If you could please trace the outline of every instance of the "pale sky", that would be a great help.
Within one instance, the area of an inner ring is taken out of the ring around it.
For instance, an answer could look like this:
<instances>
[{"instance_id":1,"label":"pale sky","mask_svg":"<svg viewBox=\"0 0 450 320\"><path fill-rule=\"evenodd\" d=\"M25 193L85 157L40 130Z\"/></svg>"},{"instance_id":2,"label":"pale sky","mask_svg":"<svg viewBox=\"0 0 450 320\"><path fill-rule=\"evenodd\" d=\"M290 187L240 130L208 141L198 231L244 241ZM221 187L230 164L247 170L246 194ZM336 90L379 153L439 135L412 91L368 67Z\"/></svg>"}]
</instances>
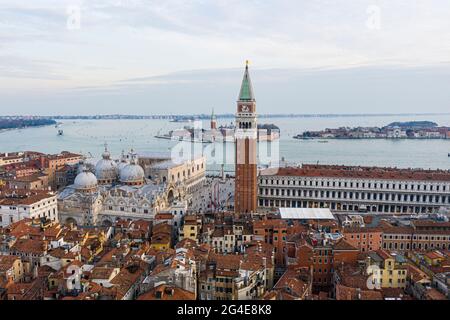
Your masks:
<instances>
[{"instance_id":1,"label":"pale sky","mask_svg":"<svg viewBox=\"0 0 450 320\"><path fill-rule=\"evenodd\" d=\"M446 0L245 0L0 0L0 114L112 114L209 113L213 106L217 113L233 113L245 62L249 60L259 113L361 113L450 112L450 1Z\"/></svg>"}]
</instances>

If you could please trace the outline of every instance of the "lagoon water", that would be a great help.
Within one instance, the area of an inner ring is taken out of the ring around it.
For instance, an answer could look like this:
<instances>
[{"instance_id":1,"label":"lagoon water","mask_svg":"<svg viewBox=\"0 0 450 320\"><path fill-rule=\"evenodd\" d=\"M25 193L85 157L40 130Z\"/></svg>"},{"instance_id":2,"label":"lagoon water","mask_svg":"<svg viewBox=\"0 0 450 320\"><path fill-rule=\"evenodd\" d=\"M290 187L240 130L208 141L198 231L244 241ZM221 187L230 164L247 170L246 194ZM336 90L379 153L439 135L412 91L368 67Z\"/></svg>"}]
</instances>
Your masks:
<instances>
[{"instance_id":1,"label":"lagoon water","mask_svg":"<svg viewBox=\"0 0 450 320\"><path fill-rule=\"evenodd\" d=\"M297 140L292 137L306 130L318 130L343 126L383 126L395 121L429 120L444 126L450 126L450 115L442 115L424 116L413 116L328 117L274 118L259 119L259 123L274 123L281 128L281 138L279 142L268 146L279 153L273 153L279 158L283 157L290 163L313 163L401 167L450 169L450 139L442 140L330 140L326 143L321 143L316 140ZM162 134L174 129L183 127L187 123L174 123L167 120L63 120L60 127L64 132L64 136L58 136L56 127L52 126L5 131L0 133L0 152L7 152L19 150L31 150L49 153L57 153L64 150L75 152L80 152L98 159L103 151L103 146L106 141L113 156L118 158L122 150L129 151L132 147L138 152L169 152L178 142L155 138L156 134ZM233 159L233 144L228 143L224 148L221 144L215 144L216 152L223 149L229 159ZM228 124L232 119L219 119L218 124ZM217 165L210 165L209 169L218 169ZM206 120L203 124L208 129L210 124ZM213 146L204 145L209 151ZM230 170L231 166L226 166L226 170Z\"/></svg>"}]
</instances>

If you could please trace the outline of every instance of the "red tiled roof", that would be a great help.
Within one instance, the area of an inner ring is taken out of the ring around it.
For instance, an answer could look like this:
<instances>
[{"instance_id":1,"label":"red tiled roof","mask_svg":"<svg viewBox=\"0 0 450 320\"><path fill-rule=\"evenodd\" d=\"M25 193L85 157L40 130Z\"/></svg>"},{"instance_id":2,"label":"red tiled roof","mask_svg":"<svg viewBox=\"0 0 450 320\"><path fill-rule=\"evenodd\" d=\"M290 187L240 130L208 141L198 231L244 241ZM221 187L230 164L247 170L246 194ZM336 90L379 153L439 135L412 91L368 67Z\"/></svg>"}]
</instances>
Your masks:
<instances>
[{"instance_id":1,"label":"red tiled roof","mask_svg":"<svg viewBox=\"0 0 450 320\"><path fill-rule=\"evenodd\" d=\"M274 228L287 228L287 223L285 220L279 219L267 219L263 220L257 220L253 222L253 229L257 229Z\"/></svg>"},{"instance_id":2,"label":"red tiled roof","mask_svg":"<svg viewBox=\"0 0 450 320\"><path fill-rule=\"evenodd\" d=\"M357 288L353 288L347 287L340 284L336 285L336 300L383 300L383 296L381 292L377 291L367 290L361 290Z\"/></svg>"},{"instance_id":3,"label":"red tiled roof","mask_svg":"<svg viewBox=\"0 0 450 320\"><path fill-rule=\"evenodd\" d=\"M429 170L407 169L392 168L349 166L325 165L313 165L305 164L301 167L282 167L277 169L275 174L273 170L269 169L262 171L261 176L267 175L270 176L274 175L279 176L294 176L317 177L347 178L360 179L372 179L395 180L417 180L440 181L450 181L450 171L442 170Z\"/></svg>"},{"instance_id":4,"label":"red tiled roof","mask_svg":"<svg viewBox=\"0 0 450 320\"><path fill-rule=\"evenodd\" d=\"M280 289L287 290L288 294L299 298L303 297L305 293L309 290L309 286L308 282L309 278L306 268L302 274L302 270L296 270L288 269L282 276L275 285L273 289ZM301 278L303 273L303 279Z\"/></svg>"},{"instance_id":5,"label":"red tiled roof","mask_svg":"<svg viewBox=\"0 0 450 320\"><path fill-rule=\"evenodd\" d=\"M195 293L173 286L163 284L154 288L148 292L143 294L144 295L139 296L137 300L195 300Z\"/></svg>"},{"instance_id":6,"label":"red tiled roof","mask_svg":"<svg viewBox=\"0 0 450 320\"><path fill-rule=\"evenodd\" d=\"M139 279L143 275L144 271L141 267L136 265L134 265L123 268L117 276L113 278L111 282L117 289L117 294L118 294L117 298L121 299L128 291Z\"/></svg>"},{"instance_id":7,"label":"red tiled roof","mask_svg":"<svg viewBox=\"0 0 450 320\"><path fill-rule=\"evenodd\" d=\"M426 291L425 296L427 300L447 300L447 297L443 294L434 288L431 288Z\"/></svg>"},{"instance_id":8,"label":"red tiled roof","mask_svg":"<svg viewBox=\"0 0 450 320\"><path fill-rule=\"evenodd\" d=\"M38 190L22 190L19 189L15 190L0 190L0 205L11 205L15 206L20 205L30 205L41 201L48 198L55 197L55 194L50 192Z\"/></svg>"},{"instance_id":9,"label":"red tiled roof","mask_svg":"<svg viewBox=\"0 0 450 320\"><path fill-rule=\"evenodd\" d=\"M47 244L46 241L30 239L18 239L14 244L12 247L13 250L21 253L38 254L44 254L47 248Z\"/></svg>"},{"instance_id":10,"label":"red tiled roof","mask_svg":"<svg viewBox=\"0 0 450 320\"><path fill-rule=\"evenodd\" d=\"M416 227L441 227L450 228L450 222L441 221L425 220L412 220L411 223Z\"/></svg>"},{"instance_id":11,"label":"red tiled roof","mask_svg":"<svg viewBox=\"0 0 450 320\"><path fill-rule=\"evenodd\" d=\"M16 256L8 255L0 255L0 272L4 272L12 268L13 265L16 260L20 260L20 258Z\"/></svg>"},{"instance_id":12,"label":"red tiled roof","mask_svg":"<svg viewBox=\"0 0 450 320\"><path fill-rule=\"evenodd\" d=\"M433 260L434 259L444 259L444 256L434 251L430 252L425 253L425 256L428 257L428 258Z\"/></svg>"},{"instance_id":13,"label":"red tiled roof","mask_svg":"<svg viewBox=\"0 0 450 320\"><path fill-rule=\"evenodd\" d=\"M392 256L386 251L382 249L377 250L376 252L383 260L392 258Z\"/></svg>"},{"instance_id":14,"label":"red tiled roof","mask_svg":"<svg viewBox=\"0 0 450 320\"><path fill-rule=\"evenodd\" d=\"M333 250L338 251L359 251L358 249L350 244L344 239L343 238L333 245Z\"/></svg>"}]
</instances>

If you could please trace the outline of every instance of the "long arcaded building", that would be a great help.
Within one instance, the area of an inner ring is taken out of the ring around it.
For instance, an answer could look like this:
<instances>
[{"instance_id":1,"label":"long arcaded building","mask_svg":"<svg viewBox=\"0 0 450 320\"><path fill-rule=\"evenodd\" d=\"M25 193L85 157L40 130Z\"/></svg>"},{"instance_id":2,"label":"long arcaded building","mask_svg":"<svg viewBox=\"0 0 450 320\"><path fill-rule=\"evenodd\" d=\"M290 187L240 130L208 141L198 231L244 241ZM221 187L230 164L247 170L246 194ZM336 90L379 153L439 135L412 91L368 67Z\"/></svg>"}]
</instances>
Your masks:
<instances>
[{"instance_id":1,"label":"long arcaded building","mask_svg":"<svg viewBox=\"0 0 450 320\"><path fill-rule=\"evenodd\" d=\"M259 175L258 205L261 210L279 207L302 207L307 208L316 207L320 208L326 207L335 212L360 211L378 213L431 213L436 212L442 207L450 208L450 171L444 170L427 170L369 167L325 165L304 165L300 167L285 167L262 170Z\"/></svg>"}]
</instances>

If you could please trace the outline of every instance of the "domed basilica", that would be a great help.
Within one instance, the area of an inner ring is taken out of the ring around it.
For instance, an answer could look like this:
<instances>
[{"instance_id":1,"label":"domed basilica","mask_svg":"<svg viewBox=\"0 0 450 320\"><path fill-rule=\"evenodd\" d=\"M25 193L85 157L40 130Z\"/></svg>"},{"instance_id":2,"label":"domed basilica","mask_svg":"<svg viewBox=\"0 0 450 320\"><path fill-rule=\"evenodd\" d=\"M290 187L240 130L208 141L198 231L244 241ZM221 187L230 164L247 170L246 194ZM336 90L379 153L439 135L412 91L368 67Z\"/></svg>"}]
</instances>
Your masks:
<instances>
[{"instance_id":1,"label":"domed basilica","mask_svg":"<svg viewBox=\"0 0 450 320\"><path fill-rule=\"evenodd\" d=\"M157 213L162 211L166 212L170 211L173 205L179 206L183 204L187 208L191 195L205 179L205 159L201 157L182 163L173 163L169 156L143 155L139 156L133 150L129 153L122 152L121 159L113 160L106 144L102 156L95 166L95 174L89 170L84 161L79 164L78 173L73 183L60 192L58 196L58 208L60 221L64 223L73 223L79 225L111 225L116 219L124 219L135 220L139 219L152 220Z\"/></svg>"}]
</instances>

